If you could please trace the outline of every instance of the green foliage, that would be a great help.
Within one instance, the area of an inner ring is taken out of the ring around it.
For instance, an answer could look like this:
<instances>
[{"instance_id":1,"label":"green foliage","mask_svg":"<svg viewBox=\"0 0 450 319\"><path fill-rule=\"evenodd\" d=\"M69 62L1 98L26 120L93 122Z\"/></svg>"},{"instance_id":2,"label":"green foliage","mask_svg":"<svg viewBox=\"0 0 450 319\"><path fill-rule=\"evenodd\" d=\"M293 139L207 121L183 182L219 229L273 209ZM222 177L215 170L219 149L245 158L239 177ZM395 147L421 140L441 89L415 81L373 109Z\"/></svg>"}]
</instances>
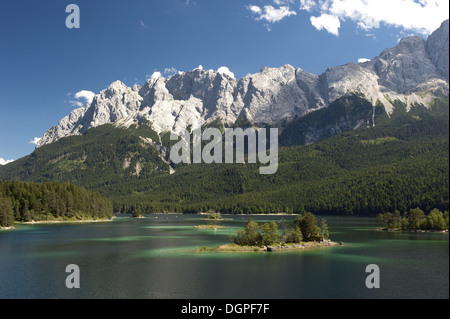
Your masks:
<instances>
[{"instance_id":1,"label":"green foliage","mask_svg":"<svg viewBox=\"0 0 450 319\"><path fill-rule=\"evenodd\" d=\"M296 225L294 226L293 226L291 231L287 237L286 242L289 243L299 243L303 240L303 236L300 228Z\"/></svg>"},{"instance_id":2,"label":"green foliage","mask_svg":"<svg viewBox=\"0 0 450 319\"><path fill-rule=\"evenodd\" d=\"M389 212L378 215L378 221L381 226L386 229L399 230L428 230L441 231L449 228L448 210L444 213L437 209L433 209L427 216L419 207L408 211L401 215L399 211L392 213Z\"/></svg>"},{"instance_id":3,"label":"green foliage","mask_svg":"<svg viewBox=\"0 0 450 319\"><path fill-rule=\"evenodd\" d=\"M9 197L5 197L4 195L0 193L0 227L11 227L13 223L14 219L13 205L10 198Z\"/></svg>"},{"instance_id":4,"label":"green foliage","mask_svg":"<svg viewBox=\"0 0 450 319\"><path fill-rule=\"evenodd\" d=\"M278 233L278 226L276 222L272 221L271 223L266 223L261 226L261 233L262 241L261 239L262 244L266 245L270 245L274 243L279 241L280 237Z\"/></svg>"},{"instance_id":5,"label":"green foliage","mask_svg":"<svg viewBox=\"0 0 450 319\"><path fill-rule=\"evenodd\" d=\"M283 235L279 235L279 225L275 222L265 223L260 226L255 222L253 218L249 218L244 229L238 230L237 235L232 237L234 244L245 246L254 246L265 245L267 246L282 242L289 243L299 243L303 241L320 241L328 238L328 227L323 219L321 225L323 228L318 227L316 217L310 213L306 213L298 216L292 223L291 231L285 239ZM280 228L285 226L280 225Z\"/></svg>"},{"instance_id":6,"label":"green foliage","mask_svg":"<svg viewBox=\"0 0 450 319\"><path fill-rule=\"evenodd\" d=\"M315 217L312 213L308 212L304 214L297 216L293 223L295 227L296 226L300 229L302 233L302 237L307 241L311 239L312 236L317 235L317 221Z\"/></svg>"},{"instance_id":7,"label":"green foliage","mask_svg":"<svg viewBox=\"0 0 450 319\"><path fill-rule=\"evenodd\" d=\"M238 245L245 246L250 246L257 245L261 244L262 240L262 236L259 231L259 227L257 223L251 217L247 222L245 228L245 230L239 230L237 234L238 235L233 238L234 243Z\"/></svg>"},{"instance_id":8,"label":"green foliage","mask_svg":"<svg viewBox=\"0 0 450 319\"><path fill-rule=\"evenodd\" d=\"M62 139L54 143L42 146L29 155L14 162L0 169L0 177L4 180L18 180L39 182L46 181L55 181L70 182L88 188L94 189L104 193L109 193L109 189L117 185L118 193L121 193L120 188L125 184L132 184L137 180L169 171L169 166L160 158L156 149L148 144L146 138L158 142L158 136L151 128L144 125L134 129L123 129L108 124L99 127L90 129L81 136L73 136Z\"/></svg>"},{"instance_id":9,"label":"green foliage","mask_svg":"<svg viewBox=\"0 0 450 319\"><path fill-rule=\"evenodd\" d=\"M17 221L28 222L32 220L37 221L56 220L79 219L102 219L111 218L113 214L111 202L94 191L88 190L68 183L50 182L40 183L9 181L0 181L0 226L7 227L12 225L13 221Z\"/></svg>"},{"instance_id":10,"label":"green foliage","mask_svg":"<svg viewBox=\"0 0 450 319\"><path fill-rule=\"evenodd\" d=\"M329 237L329 231L328 226L326 221L327 220L323 218L321 219L320 228L320 233L322 238L324 239L328 239Z\"/></svg>"},{"instance_id":11,"label":"green foliage","mask_svg":"<svg viewBox=\"0 0 450 319\"><path fill-rule=\"evenodd\" d=\"M219 220L222 219L222 215L220 213L216 212L210 212L209 214L208 212L207 219L215 220Z\"/></svg>"}]
</instances>

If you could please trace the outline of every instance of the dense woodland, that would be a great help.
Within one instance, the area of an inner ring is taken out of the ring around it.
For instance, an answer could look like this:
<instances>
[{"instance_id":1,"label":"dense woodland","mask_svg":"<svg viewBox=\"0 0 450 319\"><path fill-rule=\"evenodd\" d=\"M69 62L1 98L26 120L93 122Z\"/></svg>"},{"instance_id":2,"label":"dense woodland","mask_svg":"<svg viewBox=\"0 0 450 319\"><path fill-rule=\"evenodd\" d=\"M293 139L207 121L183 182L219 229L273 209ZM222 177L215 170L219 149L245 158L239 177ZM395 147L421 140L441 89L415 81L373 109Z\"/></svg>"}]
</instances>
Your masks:
<instances>
[{"instance_id":1,"label":"dense woodland","mask_svg":"<svg viewBox=\"0 0 450 319\"><path fill-rule=\"evenodd\" d=\"M441 231L449 229L449 211L443 212L437 209L433 209L427 216L420 208L415 208L401 214L397 209L394 213L386 212L388 213L379 214L377 218L383 229L392 230L406 230L419 231L423 230L434 231Z\"/></svg>"},{"instance_id":2,"label":"dense woodland","mask_svg":"<svg viewBox=\"0 0 450 319\"><path fill-rule=\"evenodd\" d=\"M7 181L3 182L0 179L0 227L10 227L15 220L20 222L39 221L64 220L99 219L108 219L112 217L113 213L112 206L109 200L103 197L98 193L94 191L81 188L68 183L50 182L41 183L25 182L11 182Z\"/></svg>"},{"instance_id":3,"label":"dense woodland","mask_svg":"<svg viewBox=\"0 0 450 319\"><path fill-rule=\"evenodd\" d=\"M0 179L42 182L52 180L72 183L98 192L111 200L115 212L131 213L137 216L146 213L174 212L179 213L197 213L212 210L227 214L296 213L310 212L322 215L353 215L376 216L381 213L396 211L404 212L418 207L428 214L434 209L445 211L449 209L449 105L447 97L433 101L429 109L417 105L407 112L404 104L396 101L395 112L388 117L385 113L377 111L375 119L376 126L343 132L311 145L291 145L294 135L305 126L315 125L315 121L324 121L323 117L294 121L285 127L280 139L278 171L272 175L259 175L259 164L190 164L172 165L176 172L170 175L169 166L153 147L149 146L145 139L168 146L170 142L166 135L159 137L146 125L124 129L108 125L89 130L82 136L69 137L38 149L30 155L0 168ZM362 107L358 108L358 96L350 100L353 106L349 109L338 105L343 112L358 110L365 116L367 102L360 100ZM333 122L334 112L324 110L328 125Z\"/></svg>"}]
</instances>

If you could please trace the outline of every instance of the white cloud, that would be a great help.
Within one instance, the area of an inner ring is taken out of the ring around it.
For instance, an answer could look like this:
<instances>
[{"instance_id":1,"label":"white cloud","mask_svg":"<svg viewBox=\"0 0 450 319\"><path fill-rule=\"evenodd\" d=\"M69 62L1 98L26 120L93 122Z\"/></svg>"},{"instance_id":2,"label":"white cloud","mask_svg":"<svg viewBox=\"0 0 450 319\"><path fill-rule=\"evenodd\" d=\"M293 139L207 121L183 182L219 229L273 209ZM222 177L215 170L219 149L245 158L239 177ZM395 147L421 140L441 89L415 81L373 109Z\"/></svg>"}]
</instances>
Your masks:
<instances>
[{"instance_id":1,"label":"white cloud","mask_svg":"<svg viewBox=\"0 0 450 319\"><path fill-rule=\"evenodd\" d=\"M263 20L269 23L274 23L279 22L285 18L297 14L295 11L291 10L289 6L281 6L278 8L276 8L271 5L266 5L262 8L254 5L250 5L246 8L253 13L252 14L256 16L254 20L259 21ZM281 4L286 3L291 1L286 1L274 0L275 4ZM270 27L266 24L267 29L270 31Z\"/></svg>"},{"instance_id":2,"label":"white cloud","mask_svg":"<svg viewBox=\"0 0 450 319\"><path fill-rule=\"evenodd\" d=\"M142 28L146 28L147 27L145 23L143 23L145 22L141 20L140 19L139 24Z\"/></svg>"},{"instance_id":3,"label":"white cloud","mask_svg":"<svg viewBox=\"0 0 450 319\"><path fill-rule=\"evenodd\" d=\"M84 90L78 92L73 95L76 100L72 100L68 101L73 107L82 107L86 105L87 104L91 104L95 96L95 93L90 91ZM67 96L71 96L73 94L68 92Z\"/></svg>"},{"instance_id":4,"label":"white cloud","mask_svg":"<svg viewBox=\"0 0 450 319\"><path fill-rule=\"evenodd\" d=\"M165 68L164 73L165 74L174 74L178 72L178 70L174 67L170 67L172 68Z\"/></svg>"},{"instance_id":5,"label":"white cloud","mask_svg":"<svg viewBox=\"0 0 450 319\"><path fill-rule=\"evenodd\" d=\"M298 14L294 11L290 10L288 6L283 6L277 9L270 5L266 6L264 6L264 14L261 14L259 18L256 19L259 20L265 20L270 23L274 23L280 21L286 17Z\"/></svg>"},{"instance_id":6,"label":"white cloud","mask_svg":"<svg viewBox=\"0 0 450 319\"><path fill-rule=\"evenodd\" d=\"M203 66L201 65L200 65L195 69L193 70L198 70L196 69L200 70L203 70Z\"/></svg>"},{"instance_id":7,"label":"white cloud","mask_svg":"<svg viewBox=\"0 0 450 319\"><path fill-rule=\"evenodd\" d=\"M303 10L310 11L316 4L314 0L300 0L300 9Z\"/></svg>"},{"instance_id":8,"label":"white cloud","mask_svg":"<svg viewBox=\"0 0 450 319\"><path fill-rule=\"evenodd\" d=\"M320 1L300 0L300 9L305 10L314 14L328 15L318 21L319 18L311 19L315 24L332 33L337 35L335 23L332 27L327 28L324 21L332 21L331 16L340 21L353 21L363 30L369 30L378 28L382 25L397 27L424 35L428 35L440 26L441 22L449 18L449 0L326 0Z\"/></svg>"},{"instance_id":9,"label":"white cloud","mask_svg":"<svg viewBox=\"0 0 450 319\"><path fill-rule=\"evenodd\" d=\"M363 63L371 61L370 59L364 58L360 58L359 60L358 58L358 63Z\"/></svg>"},{"instance_id":10,"label":"white cloud","mask_svg":"<svg viewBox=\"0 0 450 319\"><path fill-rule=\"evenodd\" d=\"M0 166L1 166L5 165L14 161L15 160L6 160L2 158L0 158Z\"/></svg>"},{"instance_id":11,"label":"white cloud","mask_svg":"<svg viewBox=\"0 0 450 319\"><path fill-rule=\"evenodd\" d=\"M37 145L38 143L41 139L40 137L34 137L33 139L28 142L31 144Z\"/></svg>"},{"instance_id":12,"label":"white cloud","mask_svg":"<svg viewBox=\"0 0 450 319\"><path fill-rule=\"evenodd\" d=\"M223 66L218 69L218 73L227 75L234 79L235 77L234 73L230 71L228 67Z\"/></svg>"},{"instance_id":13,"label":"white cloud","mask_svg":"<svg viewBox=\"0 0 450 319\"><path fill-rule=\"evenodd\" d=\"M248 5L248 10L249 10L254 13L257 14L261 13L262 11L263 10L259 7L254 5L250 5L249 7Z\"/></svg>"},{"instance_id":14,"label":"white cloud","mask_svg":"<svg viewBox=\"0 0 450 319\"><path fill-rule=\"evenodd\" d=\"M310 18L311 22L311 24L318 30L326 29L328 32L337 36L338 36L339 33L340 23L339 19L335 16L327 14L322 14L322 15L318 17L314 17L314 16Z\"/></svg>"},{"instance_id":15,"label":"white cloud","mask_svg":"<svg viewBox=\"0 0 450 319\"><path fill-rule=\"evenodd\" d=\"M79 100L80 99L84 99L87 104L91 104L95 96L95 93L91 91L85 90L84 90L77 92L74 96L75 98Z\"/></svg>"}]
</instances>

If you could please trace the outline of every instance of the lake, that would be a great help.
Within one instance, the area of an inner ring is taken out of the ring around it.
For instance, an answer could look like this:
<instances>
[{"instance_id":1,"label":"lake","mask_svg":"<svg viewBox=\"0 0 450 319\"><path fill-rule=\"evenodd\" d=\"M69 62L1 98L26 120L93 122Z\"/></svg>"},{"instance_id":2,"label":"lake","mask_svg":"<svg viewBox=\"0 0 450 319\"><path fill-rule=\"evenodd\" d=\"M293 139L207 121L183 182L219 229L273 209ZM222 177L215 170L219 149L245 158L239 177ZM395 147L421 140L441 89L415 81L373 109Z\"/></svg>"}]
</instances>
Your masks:
<instances>
[{"instance_id":1,"label":"lake","mask_svg":"<svg viewBox=\"0 0 450 319\"><path fill-rule=\"evenodd\" d=\"M323 248L305 251L262 253L230 253L194 252L195 248L212 247L230 242L229 236L234 234L247 222L248 216L223 215L226 219L218 223L227 227L216 229L195 229L195 225L211 223L200 215L164 215L160 214L138 219L119 217L111 222L84 224L50 224L16 225L17 229L0 232L0 298L103 298L200 299L274 299L435 298L449 298L449 248L448 233L418 233L377 231L376 218L348 217L327 217L331 240L344 242L344 246ZM368 275L365 271L368 264L377 264L380 270L380 289L367 289L365 282ZM65 267L70 264L77 264L80 270L80 289L68 289L65 284L68 274ZM284 220L289 223L294 216L265 216L251 216L259 222Z\"/></svg>"}]
</instances>

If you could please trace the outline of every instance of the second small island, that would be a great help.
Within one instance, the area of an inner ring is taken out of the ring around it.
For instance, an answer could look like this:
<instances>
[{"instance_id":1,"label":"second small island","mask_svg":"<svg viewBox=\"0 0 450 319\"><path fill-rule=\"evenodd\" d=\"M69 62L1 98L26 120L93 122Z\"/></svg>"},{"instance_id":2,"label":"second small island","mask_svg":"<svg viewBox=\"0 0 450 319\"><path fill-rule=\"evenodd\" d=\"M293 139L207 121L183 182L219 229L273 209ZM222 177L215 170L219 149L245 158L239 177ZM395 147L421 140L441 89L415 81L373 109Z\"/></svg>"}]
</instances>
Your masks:
<instances>
[{"instance_id":1,"label":"second small island","mask_svg":"<svg viewBox=\"0 0 450 319\"><path fill-rule=\"evenodd\" d=\"M343 245L342 242L334 242L329 239L329 235L328 226L325 219L321 219L319 227L316 217L311 213L306 213L297 216L290 226L282 220L278 224L274 221L260 225L252 218L249 218L244 229L240 229L235 236L230 237L234 243L213 247L203 247L195 249L198 252L258 252L262 251L267 252L281 251L300 250L312 248ZM281 234L279 229L281 227Z\"/></svg>"}]
</instances>

